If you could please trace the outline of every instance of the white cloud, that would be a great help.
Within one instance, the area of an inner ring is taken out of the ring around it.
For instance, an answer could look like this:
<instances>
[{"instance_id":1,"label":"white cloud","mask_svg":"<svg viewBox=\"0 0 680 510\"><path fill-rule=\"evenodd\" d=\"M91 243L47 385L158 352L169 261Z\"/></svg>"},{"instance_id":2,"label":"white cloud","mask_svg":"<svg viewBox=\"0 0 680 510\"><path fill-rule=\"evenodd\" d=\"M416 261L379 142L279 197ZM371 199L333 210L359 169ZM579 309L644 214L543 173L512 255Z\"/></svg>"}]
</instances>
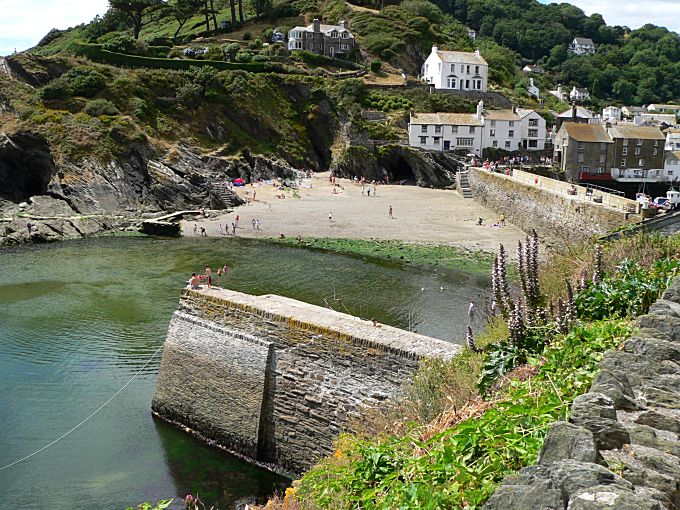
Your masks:
<instances>
[{"instance_id":1,"label":"white cloud","mask_svg":"<svg viewBox=\"0 0 680 510\"><path fill-rule=\"evenodd\" d=\"M680 1L676 0L566 0L582 9L588 14L597 13L602 14L607 24L627 26L631 28L638 28L649 23L665 27L680 33Z\"/></svg>"},{"instance_id":2,"label":"white cloud","mask_svg":"<svg viewBox=\"0 0 680 510\"><path fill-rule=\"evenodd\" d=\"M53 28L63 29L91 21L98 14L103 14L108 8L108 0L0 0L0 55L7 55L15 50L21 51L33 46L48 32Z\"/></svg>"}]
</instances>

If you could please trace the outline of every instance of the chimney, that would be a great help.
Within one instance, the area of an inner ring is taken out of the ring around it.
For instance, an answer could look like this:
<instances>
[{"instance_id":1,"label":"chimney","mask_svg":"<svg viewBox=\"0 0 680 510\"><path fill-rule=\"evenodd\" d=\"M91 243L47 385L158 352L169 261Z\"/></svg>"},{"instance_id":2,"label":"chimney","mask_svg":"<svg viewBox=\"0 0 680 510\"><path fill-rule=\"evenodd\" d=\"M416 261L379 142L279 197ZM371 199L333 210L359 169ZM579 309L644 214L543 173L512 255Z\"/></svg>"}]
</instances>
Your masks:
<instances>
[{"instance_id":1,"label":"chimney","mask_svg":"<svg viewBox=\"0 0 680 510\"><path fill-rule=\"evenodd\" d=\"M475 54L478 56L482 55L481 54L479 49L478 47L475 51Z\"/></svg>"},{"instance_id":2,"label":"chimney","mask_svg":"<svg viewBox=\"0 0 680 510\"><path fill-rule=\"evenodd\" d=\"M313 31L316 33L320 32L320 26L321 24L319 19L318 18L314 18L316 19L313 19Z\"/></svg>"},{"instance_id":3,"label":"chimney","mask_svg":"<svg viewBox=\"0 0 680 510\"><path fill-rule=\"evenodd\" d=\"M347 20L344 20L340 21L340 26L345 29L348 30L349 28L349 24Z\"/></svg>"},{"instance_id":4,"label":"chimney","mask_svg":"<svg viewBox=\"0 0 680 510\"><path fill-rule=\"evenodd\" d=\"M533 88L534 84L534 79L532 78L530 78L530 86L532 86Z\"/></svg>"},{"instance_id":5,"label":"chimney","mask_svg":"<svg viewBox=\"0 0 680 510\"><path fill-rule=\"evenodd\" d=\"M572 120L575 121L576 121L577 117L577 107L575 103L573 104L572 105Z\"/></svg>"},{"instance_id":6,"label":"chimney","mask_svg":"<svg viewBox=\"0 0 680 510\"><path fill-rule=\"evenodd\" d=\"M438 51L438 47L434 45L432 47L432 53L437 53Z\"/></svg>"},{"instance_id":7,"label":"chimney","mask_svg":"<svg viewBox=\"0 0 680 510\"><path fill-rule=\"evenodd\" d=\"M484 104L482 100L480 100L477 106L477 110L476 117L478 120L481 120L484 109Z\"/></svg>"}]
</instances>

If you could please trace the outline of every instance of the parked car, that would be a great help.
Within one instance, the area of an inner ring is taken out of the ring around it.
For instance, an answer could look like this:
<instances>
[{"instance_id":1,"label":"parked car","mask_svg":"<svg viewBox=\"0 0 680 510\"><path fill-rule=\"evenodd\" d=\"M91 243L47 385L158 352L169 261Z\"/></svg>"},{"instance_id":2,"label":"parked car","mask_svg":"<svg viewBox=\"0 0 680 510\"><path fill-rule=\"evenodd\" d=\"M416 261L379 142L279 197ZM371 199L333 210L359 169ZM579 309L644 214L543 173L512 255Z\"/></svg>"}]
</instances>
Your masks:
<instances>
[{"instance_id":1,"label":"parked car","mask_svg":"<svg viewBox=\"0 0 680 510\"><path fill-rule=\"evenodd\" d=\"M656 197L653 201L651 205L653 207L659 209L669 209L671 205L670 200L666 197Z\"/></svg>"}]
</instances>

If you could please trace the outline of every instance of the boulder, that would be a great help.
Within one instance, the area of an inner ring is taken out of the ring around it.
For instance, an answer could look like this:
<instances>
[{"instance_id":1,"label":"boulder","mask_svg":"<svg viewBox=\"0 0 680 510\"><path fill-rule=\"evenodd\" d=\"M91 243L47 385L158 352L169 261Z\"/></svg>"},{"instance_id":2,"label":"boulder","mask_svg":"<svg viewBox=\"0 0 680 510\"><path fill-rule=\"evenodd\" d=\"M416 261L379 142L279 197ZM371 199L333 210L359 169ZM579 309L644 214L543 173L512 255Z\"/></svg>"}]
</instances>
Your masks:
<instances>
[{"instance_id":1,"label":"boulder","mask_svg":"<svg viewBox=\"0 0 680 510\"><path fill-rule=\"evenodd\" d=\"M618 486L604 485L585 488L575 493L570 499L566 510L664 510L659 502L651 497L643 494L637 494L632 490Z\"/></svg>"},{"instance_id":2,"label":"boulder","mask_svg":"<svg viewBox=\"0 0 680 510\"><path fill-rule=\"evenodd\" d=\"M539 454L538 463L543 465L559 461L565 459L570 459L592 463L601 463L602 459L596 447L592 432L582 427L566 422L561 421L554 424L546 436L543 446Z\"/></svg>"}]
</instances>

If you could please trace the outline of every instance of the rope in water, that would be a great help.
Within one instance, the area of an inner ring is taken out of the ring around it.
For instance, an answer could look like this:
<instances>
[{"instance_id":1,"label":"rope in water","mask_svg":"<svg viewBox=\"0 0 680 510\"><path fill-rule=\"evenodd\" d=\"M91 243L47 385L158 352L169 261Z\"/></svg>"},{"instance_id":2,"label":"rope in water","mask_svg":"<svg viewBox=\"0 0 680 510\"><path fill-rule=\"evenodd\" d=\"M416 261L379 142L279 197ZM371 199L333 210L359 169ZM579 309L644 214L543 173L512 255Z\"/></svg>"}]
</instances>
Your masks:
<instances>
[{"instance_id":1,"label":"rope in water","mask_svg":"<svg viewBox=\"0 0 680 510\"><path fill-rule=\"evenodd\" d=\"M163 343L136 373L132 377L127 383L93 412L88 416L76 425L56 439L30 454L11 463L4 466L0 467L0 471L9 468L27 460L47 449L66 437L79 428L101 411L103 409L121 393L125 390L125 389L149 364L159 353L163 346Z\"/></svg>"}]
</instances>

